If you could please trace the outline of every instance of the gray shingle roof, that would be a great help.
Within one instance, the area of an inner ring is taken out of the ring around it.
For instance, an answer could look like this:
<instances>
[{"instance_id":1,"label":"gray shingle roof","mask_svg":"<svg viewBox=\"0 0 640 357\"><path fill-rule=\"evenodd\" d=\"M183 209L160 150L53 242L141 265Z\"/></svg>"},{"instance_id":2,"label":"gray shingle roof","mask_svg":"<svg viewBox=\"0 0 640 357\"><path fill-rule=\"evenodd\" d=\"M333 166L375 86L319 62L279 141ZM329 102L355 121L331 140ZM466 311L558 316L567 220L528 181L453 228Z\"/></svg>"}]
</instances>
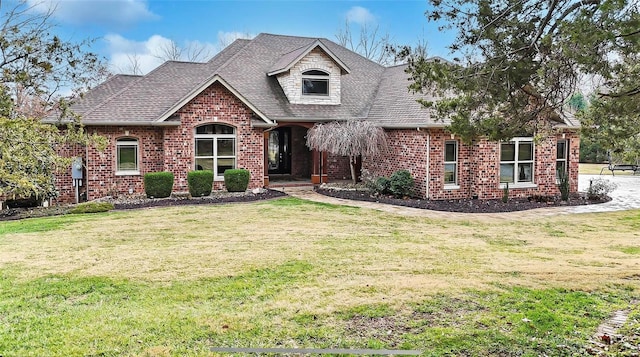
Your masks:
<instances>
[{"instance_id":1,"label":"gray shingle roof","mask_svg":"<svg viewBox=\"0 0 640 357\"><path fill-rule=\"evenodd\" d=\"M442 126L447 123L433 120L429 110L423 108L416 100L422 96L408 92L409 76L405 71L406 65L386 68L359 55L327 39L261 34L251 40L237 40L206 63L169 61L144 76L116 75L89 92L71 107L74 112L81 115L85 124L115 125L147 123L154 125L170 124L168 117L213 81L218 79L237 93L266 121L306 121L368 119L375 120L387 127L413 127ZM266 74L288 67L306 51L320 44L336 61L345 66L341 81L341 105L312 105L290 104L276 78Z\"/></svg>"},{"instance_id":2,"label":"gray shingle roof","mask_svg":"<svg viewBox=\"0 0 640 357\"><path fill-rule=\"evenodd\" d=\"M407 65L397 65L399 66L388 67L382 76L376 96L368 116L368 119L379 122L386 127L395 127L412 128L432 126L443 126L448 124L448 121L437 121L432 115L431 110L425 108L417 101L418 99L433 100L433 96L417 93L413 93L408 89L410 75L406 73Z\"/></svg>"}]
</instances>

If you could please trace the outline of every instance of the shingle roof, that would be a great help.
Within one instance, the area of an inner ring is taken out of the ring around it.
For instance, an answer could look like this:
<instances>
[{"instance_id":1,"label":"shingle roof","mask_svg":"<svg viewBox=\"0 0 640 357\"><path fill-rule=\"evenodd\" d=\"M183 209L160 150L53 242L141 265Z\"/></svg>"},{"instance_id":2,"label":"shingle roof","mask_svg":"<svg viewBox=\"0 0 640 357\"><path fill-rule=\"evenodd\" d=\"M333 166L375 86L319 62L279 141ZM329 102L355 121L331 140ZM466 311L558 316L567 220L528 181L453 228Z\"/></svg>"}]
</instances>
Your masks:
<instances>
[{"instance_id":1,"label":"shingle roof","mask_svg":"<svg viewBox=\"0 0 640 357\"><path fill-rule=\"evenodd\" d=\"M408 89L410 76L406 73L407 65L397 65L399 66L388 67L382 76L376 96L368 116L368 119L379 122L386 127L395 127L412 128L432 126L443 126L448 124L449 122L435 120L432 115L432 111L423 107L417 99L434 100L433 96L417 93L413 93Z\"/></svg>"},{"instance_id":2,"label":"shingle roof","mask_svg":"<svg viewBox=\"0 0 640 357\"><path fill-rule=\"evenodd\" d=\"M218 80L242 98L265 122L278 121L306 121L368 119L375 120L387 127L413 127L442 126L446 124L433 119L429 110L425 109L415 100L422 96L408 92L409 76L405 71L406 65L386 68L327 39L266 34L261 34L251 40L237 40L206 63L169 61L144 76L116 75L89 92L72 106L73 112L82 115L84 124L114 125L148 123L152 125L170 124L169 116L214 81ZM341 105L316 105L290 104L276 78L266 74L288 67L304 53L320 45L345 70L341 78Z\"/></svg>"}]
</instances>

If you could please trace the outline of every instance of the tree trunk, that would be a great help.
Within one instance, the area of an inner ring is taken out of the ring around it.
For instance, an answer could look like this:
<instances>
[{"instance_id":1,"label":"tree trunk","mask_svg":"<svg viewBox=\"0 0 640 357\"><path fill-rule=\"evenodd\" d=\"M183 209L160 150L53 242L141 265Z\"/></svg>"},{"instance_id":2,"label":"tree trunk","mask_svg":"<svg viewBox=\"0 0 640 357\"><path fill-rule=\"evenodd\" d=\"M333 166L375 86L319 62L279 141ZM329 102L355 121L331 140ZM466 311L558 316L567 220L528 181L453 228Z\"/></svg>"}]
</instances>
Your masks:
<instances>
[{"instance_id":1,"label":"tree trunk","mask_svg":"<svg viewBox=\"0 0 640 357\"><path fill-rule=\"evenodd\" d=\"M353 184L355 184L357 183L357 179L356 170L355 166L357 158L356 156L350 156L349 160L351 175Z\"/></svg>"}]
</instances>

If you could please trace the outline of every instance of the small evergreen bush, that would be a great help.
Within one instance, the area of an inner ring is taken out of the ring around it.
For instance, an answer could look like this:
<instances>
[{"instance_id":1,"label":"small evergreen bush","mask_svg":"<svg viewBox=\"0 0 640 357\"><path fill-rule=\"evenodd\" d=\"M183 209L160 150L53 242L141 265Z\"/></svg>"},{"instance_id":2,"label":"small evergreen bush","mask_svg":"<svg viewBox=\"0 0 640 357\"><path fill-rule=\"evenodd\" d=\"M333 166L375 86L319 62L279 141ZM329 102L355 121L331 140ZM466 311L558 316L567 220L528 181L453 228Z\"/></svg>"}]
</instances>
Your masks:
<instances>
[{"instance_id":1,"label":"small evergreen bush","mask_svg":"<svg viewBox=\"0 0 640 357\"><path fill-rule=\"evenodd\" d=\"M250 172L245 169L229 169L224 171L224 178L225 186L228 192L242 192L246 191L249 183L250 176Z\"/></svg>"},{"instance_id":2,"label":"small evergreen bush","mask_svg":"<svg viewBox=\"0 0 640 357\"><path fill-rule=\"evenodd\" d=\"M96 213L102 212L106 212L114 209L114 205L109 202L84 202L77 205L71 209L70 209L68 213L73 214Z\"/></svg>"},{"instance_id":3,"label":"small evergreen bush","mask_svg":"<svg viewBox=\"0 0 640 357\"><path fill-rule=\"evenodd\" d=\"M144 175L144 186L147 197L152 198L162 198L169 197L171 193L173 187L174 177L173 173L169 172L152 172Z\"/></svg>"},{"instance_id":4,"label":"small evergreen bush","mask_svg":"<svg viewBox=\"0 0 640 357\"><path fill-rule=\"evenodd\" d=\"M192 197L196 197L207 196L211 194L214 176L213 171L209 170L197 170L188 172L187 176L188 186L189 192Z\"/></svg>"},{"instance_id":5,"label":"small evergreen bush","mask_svg":"<svg viewBox=\"0 0 640 357\"><path fill-rule=\"evenodd\" d=\"M398 170L392 174L389 180L389 190L395 197L399 197L412 196L414 191L415 182L410 172L406 170Z\"/></svg>"},{"instance_id":6,"label":"small evergreen bush","mask_svg":"<svg viewBox=\"0 0 640 357\"><path fill-rule=\"evenodd\" d=\"M384 177L378 177L372 182L371 187L374 192L378 194L388 194L390 191L390 181L388 178Z\"/></svg>"}]
</instances>

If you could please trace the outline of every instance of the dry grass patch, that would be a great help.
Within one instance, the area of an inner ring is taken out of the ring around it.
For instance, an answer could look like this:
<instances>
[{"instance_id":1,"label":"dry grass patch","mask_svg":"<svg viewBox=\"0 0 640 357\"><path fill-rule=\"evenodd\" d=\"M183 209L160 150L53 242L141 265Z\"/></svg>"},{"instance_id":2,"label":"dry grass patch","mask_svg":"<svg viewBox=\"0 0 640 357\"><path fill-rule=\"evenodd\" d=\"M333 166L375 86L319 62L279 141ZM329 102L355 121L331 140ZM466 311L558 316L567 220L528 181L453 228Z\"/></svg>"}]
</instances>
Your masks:
<instances>
[{"instance_id":1,"label":"dry grass patch","mask_svg":"<svg viewBox=\"0 0 640 357\"><path fill-rule=\"evenodd\" d=\"M47 232L9 233L0 236L0 269L11 269L21 279L32 279L52 274L72 274L76 276L106 276L122 279L166 283L232 276L293 262L303 262L311 267L305 279L273 302L273 306L287 310L318 309L329 311L342 307L383 301L396 304L455 289L488 289L500 284L535 287L558 287L590 290L610 283L629 283L628 276L640 268L640 256L633 247L640 237L636 226L640 220L639 211L564 216L517 221L436 220L400 216L364 209L316 204L293 199L285 199L256 204L180 207L106 213L85 221L72 220Z\"/></svg>"}]
</instances>

